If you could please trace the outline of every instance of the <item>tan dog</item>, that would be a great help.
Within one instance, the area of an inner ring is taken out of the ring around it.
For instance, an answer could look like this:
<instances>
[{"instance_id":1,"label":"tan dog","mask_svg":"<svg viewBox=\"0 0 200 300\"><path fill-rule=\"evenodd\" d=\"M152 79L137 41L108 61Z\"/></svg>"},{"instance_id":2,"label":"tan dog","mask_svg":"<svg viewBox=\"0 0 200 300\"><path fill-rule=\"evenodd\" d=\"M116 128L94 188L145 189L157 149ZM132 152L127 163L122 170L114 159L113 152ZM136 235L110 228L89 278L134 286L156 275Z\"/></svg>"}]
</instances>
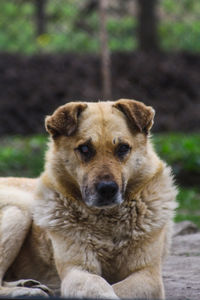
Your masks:
<instances>
[{"instance_id":1,"label":"tan dog","mask_svg":"<svg viewBox=\"0 0 200 300\"><path fill-rule=\"evenodd\" d=\"M51 293L45 285L55 290L61 287L61 295L65 297L164 299L164 292L161 271L163 258L169 249L172 221L175 205L176 189L173 184L170 168L154 153L149 136L149 131L153 123L154 110L137 101L122 99L115 102L83 103L69 103L57 109L53 115L46 118L46 129L52 135L46 158L45 170L39 179L27 179L5 178L0 180L0 295L45 295Z\"/></svg>"}]
</instances>

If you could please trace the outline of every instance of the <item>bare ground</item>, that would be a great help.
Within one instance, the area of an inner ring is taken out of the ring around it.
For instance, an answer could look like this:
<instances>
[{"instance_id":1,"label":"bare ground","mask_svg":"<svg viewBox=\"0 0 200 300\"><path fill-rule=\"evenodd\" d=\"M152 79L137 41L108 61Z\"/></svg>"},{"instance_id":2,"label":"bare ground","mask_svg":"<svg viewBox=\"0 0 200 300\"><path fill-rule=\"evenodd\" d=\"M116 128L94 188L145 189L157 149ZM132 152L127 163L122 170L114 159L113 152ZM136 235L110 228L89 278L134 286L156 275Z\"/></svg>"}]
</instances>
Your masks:
<instances>
[{"instance_id":1,"label":"bare ground","mask_svg":"<svg viewBox=\"0 0 200 300\"><path fill-rule=\"evenodd\" d=\"M200 299L200 231L191 223L186 221L180 223L175 226L175 231L173 239L171 254L166 261L164 266L163 275L166 293L166 299L183 300L185 299L198 300Z\"/></svg>"},{"instance_id":2,"label":"bare ground","mask_svg":"<svg viewBox=\"0 0 200 300\"><path fill-rule=\"evenodd\" d=\"M15 134L28 134L44 132L44 116L53 112L55 108L69 101L83 100L90 101L96 101L104 99L102 92L100 60L99 56L89 54L81 55L68 53L64 54L43 54L29 57L16 54L0 53L0 135ZM139 100L154 107L156 111L154 131L173 131L198 132L200 127L200 55L194 55L187 53L168 53L147 54L139 52L131 53L113 53L111 58L112 86L112 99L127 98Z\"/></svg>"}]
</instances>

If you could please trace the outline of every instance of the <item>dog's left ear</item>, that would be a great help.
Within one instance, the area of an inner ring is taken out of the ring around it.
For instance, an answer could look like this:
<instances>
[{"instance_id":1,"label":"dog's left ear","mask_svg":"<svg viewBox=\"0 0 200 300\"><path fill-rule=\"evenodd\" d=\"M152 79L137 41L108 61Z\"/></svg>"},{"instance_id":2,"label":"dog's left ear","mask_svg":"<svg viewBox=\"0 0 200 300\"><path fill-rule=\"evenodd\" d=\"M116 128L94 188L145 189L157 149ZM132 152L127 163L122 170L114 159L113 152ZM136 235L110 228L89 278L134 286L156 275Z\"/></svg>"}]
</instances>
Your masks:
<instances>
[{"instance_id":1,"label":"dog's left ear","mask_svg":"<svg viewBox=\"0 0 200 300\"><path fill-rule=\"evenodd\" d=\"M61 135L69 136L73 135L78 127L78 118L81 113L84 109L86 109L87 105L86 103L76 102L72 102L64 105L60 107L54 112L52 116L47 116L45 120L45 127L47 131L51 134L53 138L55 138Z\"/></svg>"},{"instance_id":2,"label":"dog's left ear","mask_svg":"<svg viewBox=\"0 0 200 300\"><path fill-rule=\"evenodd\" d=\"M119 99L113 106L125 114L125 115L129 121L129 125L135 130L138 130L143 133L148 134L153 124L154 117L155 113L155 111L152 107L148 106L147 106L143 103L138 101L127 99Z\"/></svg>"}]
</instances>

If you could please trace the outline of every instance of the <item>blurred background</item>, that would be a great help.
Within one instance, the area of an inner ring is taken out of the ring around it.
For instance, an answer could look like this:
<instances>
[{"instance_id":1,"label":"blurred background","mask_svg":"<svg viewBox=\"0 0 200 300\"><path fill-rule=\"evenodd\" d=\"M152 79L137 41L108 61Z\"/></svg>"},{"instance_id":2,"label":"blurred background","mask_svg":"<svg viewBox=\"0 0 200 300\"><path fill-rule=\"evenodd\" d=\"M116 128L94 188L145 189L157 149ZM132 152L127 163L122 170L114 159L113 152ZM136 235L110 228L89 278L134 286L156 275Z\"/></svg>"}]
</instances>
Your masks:
<instances>
[{"instance_id":1,"label":"blurred background","mask_svg":"<svg viewBox=\"0 0 200 300\"><path fill-rule=\"evenodd\" d=\"M142 101L156 109L156 116L153 131L153 141L160 156L172 166L180 192L178 197L179 205L177 212L176 221L191 220L200 227L200 69L200 2L195 0L30 0L0 0L0 176L21 176L34 177L39 175L43 168L47 137L44 128L44 117L60 105L70 101L82 100L93 101L108 99L130 98Z\"/></svg>"}]
</instances>

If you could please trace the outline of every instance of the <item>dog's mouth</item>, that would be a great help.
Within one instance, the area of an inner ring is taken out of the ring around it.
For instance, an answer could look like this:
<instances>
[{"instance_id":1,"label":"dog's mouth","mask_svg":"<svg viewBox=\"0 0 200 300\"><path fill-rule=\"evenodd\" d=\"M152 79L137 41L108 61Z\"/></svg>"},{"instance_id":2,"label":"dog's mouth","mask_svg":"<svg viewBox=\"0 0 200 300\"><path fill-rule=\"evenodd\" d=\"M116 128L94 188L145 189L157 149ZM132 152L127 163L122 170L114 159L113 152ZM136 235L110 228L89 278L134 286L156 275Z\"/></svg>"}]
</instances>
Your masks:
<instances>
[{"instance_id":1,"label":"dog's mouth","mask_svg":"<svg viewBox=\"0 0 200 300\"><path fill-rule=\"evenodd\" d=\"M123 201L123 199L120 194L116 197L112 199L104 199L97 197L94 196L96 195L92 195L87 198L83 198L83 199L85 203L88 207L94 207L102 209L107 208L111 208L115 206L120 205Z\"/></svg>"},{"instance_id":2,"label":"dog's mouth","mask_svg":"<svg viewBox=\"0 0 200 300\"><path fill-rule=\"evenodd\" d=\"M117 184L113 181L100 181L100 182L96 184L92 192L87 186L82 190L82 196L83 200L87 206L91 207L102 208L111 208L117 205L120 205L123 201L122 193L121 193Z\"/></svg>"}]
</instances>

